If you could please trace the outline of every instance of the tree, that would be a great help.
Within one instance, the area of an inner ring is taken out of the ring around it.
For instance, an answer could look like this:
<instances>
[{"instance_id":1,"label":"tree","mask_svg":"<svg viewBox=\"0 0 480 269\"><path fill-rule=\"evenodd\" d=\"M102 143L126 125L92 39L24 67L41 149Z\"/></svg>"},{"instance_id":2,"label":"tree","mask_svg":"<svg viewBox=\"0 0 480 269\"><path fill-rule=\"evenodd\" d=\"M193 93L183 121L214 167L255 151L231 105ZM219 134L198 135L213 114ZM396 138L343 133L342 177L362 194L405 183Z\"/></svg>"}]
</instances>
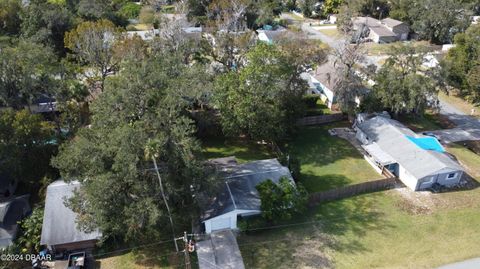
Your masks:
<instances>
[{"instance_id":1,"label":"tree","mask_svg":"<svg viewBox=\"0 0 480 269\"><path fill-rule=\"evenodd\" d=\"M384 106L396 114L401 113L414 113L417 115L423 115L425 109L435 107L438 105L437 97L438 93L437 84L432 78L422 71L421 67L425 54L421 49L410 46L394 46L389 57L376 76L376 83L374 87L375 94Z\"/></svg>"},{"instance_id":2,"label":"tree","mask_svg":"<svg viewBox=\"0 0 480 269\"><path fill-rule=\"evenodd\" d=\"M179 227L189 226L192 217L198 215L196 194L208 189L213 182L213 178L206 173L202 162L198 159L199 143L194 137L195 130L192 122L186 115L186 108L189 104L182 93L185 89L182 78L187 67L179 60L179 56L165 53L151 55L144 61L132 61L123 67L117 76L108 79L105 90L91 105L92 116L90 128L80 129L75 138L62 147L58 156L54 158L53 163L60 171L63 178L67 180L78 179L81 183L81 191L76 194L70 203L71 208L79 214L78 223L85 231L99 226L105 236L131 241L142 241L158 239L169 234L163 227L171 226L165 200L167 200L174 223ZM144 154L153 140L155 144L153 154ZM156 171L160 174L161 184L164 188L165 201L162 196ZM154 168L151 156L155 157L158 169Z\"/></svg>"},{"instance_id":3,"label":"tree","mask_svg":"<svg viewBox=\"0 0 480 269\"><path fill-rule=\"evenodd\" d=\"M302 185L292 183L287 177L282 177L277 185L270 179L264 181L256 186L260 196L261 202L262 217L269 221L284 220L288 220L292 218L294 214L302 213L306 209L307 193Z\"/></svg>"},{"instance_id":4,"label":"tree","mask_svg":"<svg viewBox=\"0 0 480 269\"><path fill-rule=\"evenodd\" d=\"M20 8L21 10L21 5L19 0L5 0L0 2L0 35L17 35L20 31L20 26L21 20L19 14Z\"/></svg>"},{"instance_id":5,"label":"tree","mask_svg":"<svg viewBox=\"0 0 480 269\"><path fill-rule=\"evenodd\" d=\"M65 53L64 36L66 31L70 30L73 25L72 15L65 6L51 3L46 0L32 0L29 5L23 8L21 15L22 22L21 24L22 36L29 39L33 40L34 42L44 44L42 45L53 47L56 53L63 56Z\"/></svg>"},{"instance_id":6,"label":"tree","mask_svg":"<svg viewBox=\"0 0 480 269\"><path fill-rule=\"evenodd\" d=\"M51 93L54 89L54 76L58 68L55 56L51 50L41 45L26 41L21 41L16 47L7 47L1 49L0 58L0 104L18 109L31 105L34 100L45 94Z\"/></svg>"},{"instance_id":7,"label":"tree","mask_svg":"<svg viewBox=\"0 0 480 269\"><path fill-rule=\"evenodd\" d=\"M339 11L339 7L342 5L343 1L344 0L325 0L324 4L323 5L323 9L324 15L333 14L331 13L337 14Z\"/></svg>"},{"instance_id":8,"label":"tree","mask_svg":"<svg viewBox=\"0 0 480 269\"><path fill-rule=\"evenodd\" d=\"M480 37L480 25L473 25L464 33L460 33L455 36L455 47L449 50L447 55L441 64L446 74L446 78L449 85L461 91L459 92L469 100L475 102L480 102L480 90L478 87L478 72L480 64L480 45L478 41Z\"/></svg>"},{"instance_id":9,"label":"tree","mask_svg":"<svg viewBox=\"0 0 480 269\"><path fill-rule=\"evenodd\" d=\"M465 5L457 1L447 0L423 0L421 1L414 1L410 7L409 16L413 23L412 28L418 35L420 39L425 39L438 44L442 44L451 43L455 34L462 32L470 25L470 18L471 12L467 9Z\"/></svg>"},{"instance_id":10,"label":"tree","mask_svg":"<svg viewBox=\"0 0 480 269\"><path fill-rule=\"evenodd\" d=\"M27 110L15 111L11 109L6 109L0 112L0 172L10 174L13 178L18 179L30 190L35 190L40 184L40 180L46 175L55 175L49 164L51 156L56 153L56 146L51 142L55 138L53 124L44 121L40 115L32 115Z\"/></svg>"},{"instance_id":11,"label":"tree","mask_svg":"<svg viewBox=\"0 0 480 269\"><path fill-rule=\"evenodd\" d=\"M299 76L298 71L287 59L277 47L261 43L247 53L247 65L238 71L231 71L219 77L215 84L214 101L220 112L222 128L227 135L247 134L251 139L274 142L284 138L293 130L297 118L304 113L301 97L306 91L306 84Z\"/></svg>"},{"instance_id":12,"label":"tree","mask_svg":"<svg viewBox=\"0 0 480 269\"><path fill-rule=\"evenodd\" d=\"M118 62L114 55L114 49L116 40L120 37L121 30L108 20L100 20L96 22L84 22L80 24L73 30L66 33L65 38L66 47L72 51L79 62L86 64L93 69L92 72L87 71L86 73L94 73L88 76L95 82L98 81L100 82L99 88L103 91L106 77L109 73L117 71L116 70Z\"/></svg>"},{"instance_id":13,"label":"tree","mask_svg":"<svg viewBox=\"0 0 480 269\"><path fill-rule=\"evenodd\" d=\"M339 105L341 110L351 115L353 114L357 106L356 99L360 97L364 94L364 87L361 79L357 74L355 69L356 65L361 64L364 59L363 44L361 43L351 44L347 41L343 46L336 48L334 66L335 67L337 80L335 81L336 97L337 102Z\"/></svg>"},{"instance_id":14,"label":"tree","mask_svg":"<svg viewBox=\"0 0 480 269\"><path fill-rule=\"evenodd\" d=\"M44 209L40 207L35 207L33 210L31 215L24 219L20 222L21 232L21 236L18 238L17 243L21 249L26 250L25 253L38 253L40 250L40 243L44 210Z\"/></svg>"}]
</instances>

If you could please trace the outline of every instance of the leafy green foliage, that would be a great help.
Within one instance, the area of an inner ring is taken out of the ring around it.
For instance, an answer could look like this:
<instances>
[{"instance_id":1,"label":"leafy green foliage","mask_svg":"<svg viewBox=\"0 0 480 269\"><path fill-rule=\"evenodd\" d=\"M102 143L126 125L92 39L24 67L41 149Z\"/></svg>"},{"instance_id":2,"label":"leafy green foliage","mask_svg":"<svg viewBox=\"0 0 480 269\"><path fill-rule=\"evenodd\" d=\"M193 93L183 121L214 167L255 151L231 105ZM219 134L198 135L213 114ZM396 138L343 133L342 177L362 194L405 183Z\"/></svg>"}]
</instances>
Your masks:
<instances>
[{"instance_id":1,"label":"leafy green foliage","mask_svg":"<svg viewBox=\"0 0 480 269\"><path fill-rule=\"evenodd\" d=\"M20 24L21 22L19 14L19 10L21 9L21 5L19 0L5 0L0 2L0 35L17 35L20 31Z\"/></svg>"},{"instance_id":2,"label":"leafy green foliage","mask_svg":"<svg viewBox=\"0 0 480 269\"><path fill-rule=\"evenodd\" d=\"M77 179L82 182L82 190L69 202L74 211L79 213L79 222L82 228L88 230L98 226L107 237L111 236L131 241L139 241L165 236L165 228L170 226L167 211L159 190L158 178L152 170L153 165L150 157L145 158L145 150L152 140L156 143L154 157L158 164L167 199L171 209L175 224L181 227L183 223L188 223L190 217L197 214L196 205L193 195L208 188L212 182L197 157L199 145L193 135L195 131L192 121L185 116L185 109L189 104L184 98L188 83L183 79L186 69L177 56L159 53L149 56L147 60L132 61L124 67L120 73L107 81L105 90L91 105L92 116L91 127L80 130L74 140L64 145L53 162L66 180Z\"/></svg>"},{"instance_id":3,"label":"leafy green foliage","mask_svg":"<svg viewBox=\"0 0 480 269\"><path fill-rule=\"evenodd\" d=\"M278 185L269 179L257 185L256 188L260 194L261 202L262 217L269 221L284 220L289 220L296 214L304 212L306 208L307 194L304 188L299 183L296 187L288 178L282 177L279 182Z\"/></svg>"},{"instance_id":4,"label":"leafy green foliage","mask_svg":"<svg viewBox=\"0 0 480 269\"><path fill-rule=\"evenodd\" d=\"M480 24L470 26L465 33L460 33L455 36L455 41L456 47L450 49L442 64L445 71L448 83L452 86L460 90L463 95L473 102L480 102L480 89L479 85L480 63L480 44L478 40L480 39Z\"/></svg>"},{"instance_id":5,"label":"leafy green foliage","mask_svg":"<svg viewBox=\"0 0 480 269\"><path fill-rule=\"evenodd\" d=\"M140 13L141 7L141 6L135 3L131 2L127 3L128 4L123 5L119 11L119 14L125 17L130 19L134 19L138 17Z\"/></svg>"},{"instance_id":6,"label":"leafy green foliage","mask_svg":"<svg viewBox=\"0 0 480 269\"><path fill-rule=\"evenodd\" d=\"M389 108L392 112L397 113L403 112L408 113L412 112L417 114L422 115L426 108L437 106L437 93L438 95L437 82L425 73L420 68L423 61L424 53L420 50L411 46L395 46L392 50L391 55L376 76L376 84L374 87L375 96L380 100L384 107Z\"/></svg>"},{"instance_id":7,"label":"leafy green foliage","mask_svg":"<svg viewBox=\"0 0 480 269\"><path fill-rule=\"evenodd\" d=\"M40 250L40 242L42 227L43 217L44 211L42 207L37 207L33 209L33 210L31 215L20 222L21 232L21 236L18 238L17 243L24 253L38 253Z\"/></svg>"},{"instance_id":8,"label":"leafy green foliage","mask_svg":"<svg viewBox=\"0 0 480 269\"><path fill-rule=\"evenodd\" d=\"M247 57L249 64L237 72L233 71L219 77L215 84L214 100L221 114L221 122L224 132L229 135L247 134L250 138L258 140L277 141L286 137L295 125L295 120L305 112L301 98L306 91L306 84L300 77L297 69L277 47L264 44L260 44L248 52Z\"/></svg>"}]
</instances>

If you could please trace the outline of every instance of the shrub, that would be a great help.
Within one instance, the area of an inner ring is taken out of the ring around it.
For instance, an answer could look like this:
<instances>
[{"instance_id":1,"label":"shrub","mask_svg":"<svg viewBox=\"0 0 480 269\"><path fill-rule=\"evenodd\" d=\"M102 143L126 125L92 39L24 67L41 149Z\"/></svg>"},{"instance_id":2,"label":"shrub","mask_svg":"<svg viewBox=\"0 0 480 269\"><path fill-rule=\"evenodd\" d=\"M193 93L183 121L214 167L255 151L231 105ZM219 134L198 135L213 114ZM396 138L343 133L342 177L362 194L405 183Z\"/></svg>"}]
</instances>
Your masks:
<instances>
[{"instance_id":1,"label":"shrub","mask_svg":"<svg viewBox=\"0 0 480 269\"><path fill-rule=\"evenodd\" d=\"M126 28L127 31L136 31L137 30L135 26L133 25L128 25Z\"/></svg>"},{"instance_id":2,"label":"shrub","mask_svg":"<svg viewBox=\"0 0 480 269\"><path fill-rule=\"evenodd\" d=\"M119 11L119 14L129 19L133 19L137 18L140 14L141 8L141 6L136 4L132 2L126 3L128 4L123 5Z\"/></svg>"},{"instance_id":3,"label":"shrub","mask_svg":"<svg viewBox=\"0 0 480 269\"><path fill-rule=\"evenodd\" d=\"M315 108L319 99L319 95L309 94L307 96L306 94L303 98L304 103L306 104L308 108Z\"/></svg>"}]
</instances>

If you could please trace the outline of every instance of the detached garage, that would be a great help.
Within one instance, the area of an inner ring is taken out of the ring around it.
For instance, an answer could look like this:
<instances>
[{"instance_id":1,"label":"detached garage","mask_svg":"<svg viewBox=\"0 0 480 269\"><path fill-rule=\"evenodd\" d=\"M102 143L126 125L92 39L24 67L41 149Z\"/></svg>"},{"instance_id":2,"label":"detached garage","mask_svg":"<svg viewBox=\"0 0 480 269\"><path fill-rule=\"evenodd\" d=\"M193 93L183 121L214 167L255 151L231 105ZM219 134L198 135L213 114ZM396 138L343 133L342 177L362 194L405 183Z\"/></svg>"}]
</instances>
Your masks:
<instances>
[{"instance_id":1,"label":"detached garage","mask_svg":"<svg viewBox=\"0 0 480 269\"><path fill-rule=\"evenodd\" d=\"M292 177L288 168L281 165L277 159L271 159L255 161L243 164L238 164L233 156L228 158L216 159L211 161L216 167L224 181L224 185L216 197L212 198L202 217L202 223L204 224L206 233L210 233L214 231L229 229L237 229L237 220L238 216L248 216L257 215L261 213L260 207L261 203L256 187L257 184L269 179L276 183L284 176L294 182Z\"/></svg>"}]
</instances>

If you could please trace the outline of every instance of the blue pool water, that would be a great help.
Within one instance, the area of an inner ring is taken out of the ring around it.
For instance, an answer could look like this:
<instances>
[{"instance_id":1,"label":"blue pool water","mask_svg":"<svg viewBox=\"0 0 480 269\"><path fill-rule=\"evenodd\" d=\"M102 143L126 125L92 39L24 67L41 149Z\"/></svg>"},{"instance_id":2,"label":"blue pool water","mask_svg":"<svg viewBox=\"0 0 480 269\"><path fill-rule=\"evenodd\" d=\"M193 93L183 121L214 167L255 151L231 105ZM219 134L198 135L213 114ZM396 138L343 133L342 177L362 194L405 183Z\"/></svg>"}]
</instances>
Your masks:
<instances>
[{"instance_id":1,"label":"blue pool water","mask_svg":"<svg viewBox=\"0 0 480 269\"><path fill-rule=\"evenodd\" d=\"M425 137L415 138L417 137L406 136L407 138L419 147L426 150L431 150L439 152L445 152L445 150L436 138L432 137Z\"/></svg>"}]
</instances>

